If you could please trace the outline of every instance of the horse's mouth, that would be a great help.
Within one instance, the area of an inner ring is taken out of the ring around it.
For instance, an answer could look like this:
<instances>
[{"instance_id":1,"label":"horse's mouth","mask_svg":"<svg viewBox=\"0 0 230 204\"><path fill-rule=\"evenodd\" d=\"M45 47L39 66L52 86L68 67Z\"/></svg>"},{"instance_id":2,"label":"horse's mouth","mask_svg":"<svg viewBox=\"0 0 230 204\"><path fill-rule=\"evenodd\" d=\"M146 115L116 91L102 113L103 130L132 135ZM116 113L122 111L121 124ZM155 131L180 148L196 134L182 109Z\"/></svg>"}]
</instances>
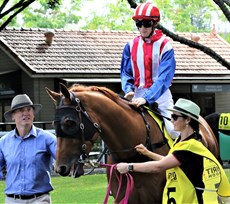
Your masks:
<instances>
[{"instance_id":1,"label":"horse's mouth","mask_svg":"<svg viewBox=\"0 0 230 204\"><path fill-rule=\"evenodd\" d=\"M84 164L80 163L74 163L72 166L70 173L70 174L73 178L77 178L84 174L84 172L83 168Z\"/></svg>"},{"instance_id":2,"label":"horse's mouth","mask_svg":"<svg viewBox=\"0 0 230 204\"><path fill-rule=\"evenodd\" d=\"M64 165L58 165L56 168L56 173L57 173L62 176L73 176L71 177L75 178L79 177L84 174L83 165L85 164L75 162L72 166Z\"/></svg>"}]
</instances>

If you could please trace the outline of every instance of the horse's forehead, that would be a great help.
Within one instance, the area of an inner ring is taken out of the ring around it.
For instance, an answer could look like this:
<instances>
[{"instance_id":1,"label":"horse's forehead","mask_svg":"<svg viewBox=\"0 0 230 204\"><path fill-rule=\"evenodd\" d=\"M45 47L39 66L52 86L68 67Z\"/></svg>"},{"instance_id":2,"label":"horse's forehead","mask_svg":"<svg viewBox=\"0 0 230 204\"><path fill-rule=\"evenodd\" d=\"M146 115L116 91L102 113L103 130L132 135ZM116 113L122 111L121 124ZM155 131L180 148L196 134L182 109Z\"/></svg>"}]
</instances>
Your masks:
<instances>
[{"instance_id":1,"label":"horse's forehead","mask_svg":"<svg viewBox=\"0 0 230 204\"><path fill-rule=\"evenodd\" d=\"M58 100L57 103L57 104L62 105L70 105L71 104L71 100L63 95L61 95Z\"/></svg>"}]
</instances>

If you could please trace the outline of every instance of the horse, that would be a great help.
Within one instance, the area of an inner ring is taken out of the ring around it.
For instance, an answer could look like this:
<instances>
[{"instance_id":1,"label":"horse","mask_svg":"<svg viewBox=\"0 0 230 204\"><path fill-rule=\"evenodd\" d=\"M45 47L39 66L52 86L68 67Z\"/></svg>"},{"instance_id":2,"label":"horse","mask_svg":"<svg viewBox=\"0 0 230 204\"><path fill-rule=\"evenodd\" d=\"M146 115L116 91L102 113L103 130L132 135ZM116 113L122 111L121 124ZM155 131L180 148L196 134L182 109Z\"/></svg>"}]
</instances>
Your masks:
<instances>
[{"instance_id":1,"label":"horse","mask_svg":"<svg viewBox=\"0 0 230 204\"><path fill-rule=\"evenodd\" d=\"M219 112L215 112L213 113L212 113L204 117L204 118L207 122L211 128L218 142L219 142L219 128L218 126L219 122L220 114Z\"/></svg>"},{"instance_id":2,"label":"horse","mask_svg":"<svg viewBox=\"0 0 230 204\"><path fill-rule=\"evenodd\" d=\"M214 134L219 145L220 153L220 154L224 151L227 151L223 149L221 148L226 148L228 152L229 147L230 139L230 131L229 127L230 123L228 113L226 113L214 112L204 117L204 118L211 128ZM219 162L223 165L223 160L219 154L218 158ZM229 135L227 136L229 139L227 140L222 138L226 137L225 135ZM229 161L230 156L228 156L227 155ZM227 157L222 155L222 157ZM218 126L221 125L220 127ZM228 147L226 147L227 145ZM220 135L221 134L223 135Z\"/></svg>"},{"instance_id":3,"label":"horse","mask_svg":"<svg viewBox=\"0 0 230 204\"><path fill-rule=\"evenodd\" d=\"M56 106L54 124L57 140L56 172L63 176L67 176L72 172L73 177L77 178L84 174L83 164L85 158L89 153L95 141L99 136L103 140L109 151L110 158L107 162L111 163L126 162L142 162L150 160L135 151L134 147L139 144L144 144L150 149L156 153L163 155L167 155L170 147L160 126L152 117L146 109L142 108L136 108L130 105L127 101L111 90L105 87L91 86L74 85L68 89L65 85L60 83L60 93L54 92L47 88L46 90ZM149 174L143 173L131 172L134 182L134 187L127 203L137 204L144 203L162 203L162 195L166 180L165 176L165 172L153 173ZM118 191L119 183L116 177L118 172L114 170L112 176L107 168L107 180L111 175L111 191L115 199L114 203L119 203L125 195L125 189L126 177L124 177L121 188L119 188L119 195L115 197ZM215 152L216 151L215 140L209 135L206 140L205 144ZM210 132L209 128L204 127L203 130L205 135Z\"/></svg>"}]
</instances>

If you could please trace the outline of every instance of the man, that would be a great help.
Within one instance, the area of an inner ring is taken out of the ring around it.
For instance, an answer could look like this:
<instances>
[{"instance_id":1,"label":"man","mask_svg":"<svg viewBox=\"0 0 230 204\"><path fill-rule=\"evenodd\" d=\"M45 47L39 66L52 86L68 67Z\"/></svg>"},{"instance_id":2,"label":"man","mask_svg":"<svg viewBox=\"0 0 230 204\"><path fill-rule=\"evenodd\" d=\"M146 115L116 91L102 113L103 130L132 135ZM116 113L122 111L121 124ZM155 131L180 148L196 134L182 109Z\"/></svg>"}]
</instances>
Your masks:
<instances>
[{"instance_id":1,"label":"man","mask_svg":"<svg viewBox=\"0 0 230 204\"><path fill-rule=\"evenodd\" d=\"M35 116L42 108L42 104L34 104L26 94L14 96L11 105L11 109L3 114L6 120L12 119L16 123L16 128L8 133L0 139L0 169L5 166L7 174L6 175L6 187L4 192L6 193L5 203L40 203L47 204L51 203L49 192L53 190L50 179L53 160L56 159L56 137L50 133L34 126L33 123Z\"/></svg>"},{"instance_id":2,"label":"man","mask_svg":"<svg viewBox=\"0 0 230 204\"><path fill-rule=\"evenodd\" d=\"M160 20L160 13L158 8L151 3L147 2L141 4L136 8L134 16L132 18L135 22L140 34L128 43L126 45L123 52L121 66L121 77L122 89L125 94L125 98L132 100L131 104L138 106L145 104L152 106L153 104L157 103L160 111L163 116L170 118L172 114L166 109L174 106L171 92L169 88L175 72L176 65L174 55L174 51L168 39L164 37L162 31L154 29ZM175 138L180 134L173 130L173 126L170 120L165 119L166 129L173 139Z\"/></svg>"}]
</instances>

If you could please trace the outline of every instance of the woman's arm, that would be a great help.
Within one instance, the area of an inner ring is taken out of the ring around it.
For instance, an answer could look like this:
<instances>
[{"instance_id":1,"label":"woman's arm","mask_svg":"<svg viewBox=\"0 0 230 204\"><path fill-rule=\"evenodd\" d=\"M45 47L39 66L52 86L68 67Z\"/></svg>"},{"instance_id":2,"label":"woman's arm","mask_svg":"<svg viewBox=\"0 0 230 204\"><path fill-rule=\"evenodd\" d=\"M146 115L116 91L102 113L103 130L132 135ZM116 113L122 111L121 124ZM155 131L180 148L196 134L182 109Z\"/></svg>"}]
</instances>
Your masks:
<instances>
[{"instance_id":1,"label":"woman's arm","mask_svg":"<svg viewBox=\"0 0 230 204\"><path fill-rule=\"evenodd\" d=\"M180 166L181 164L176 158L173 154L169 154L158 161L152 161L140 163L133 163L133 172L151 173L155 173L159 172L175 167ZM124 174L128 172L129 171L128 166L131 164L127 163L118 163L116 167L118 171L122 174Z\"/></svg>"},{"instance_id":2,"label":"woman's arm","mask_svg":"<svg viewBox=\"0 0 230 204\"><path fill-rule=\"evenodd\" d=\"M153 160L157 161L162 159L163 157L164 159L164 156L154 153L148 150L143 144L140 144L135 147L135 148L138 153L139 151L139 153L144 155L152 159Z\"/></svg>"}]
</instances>

